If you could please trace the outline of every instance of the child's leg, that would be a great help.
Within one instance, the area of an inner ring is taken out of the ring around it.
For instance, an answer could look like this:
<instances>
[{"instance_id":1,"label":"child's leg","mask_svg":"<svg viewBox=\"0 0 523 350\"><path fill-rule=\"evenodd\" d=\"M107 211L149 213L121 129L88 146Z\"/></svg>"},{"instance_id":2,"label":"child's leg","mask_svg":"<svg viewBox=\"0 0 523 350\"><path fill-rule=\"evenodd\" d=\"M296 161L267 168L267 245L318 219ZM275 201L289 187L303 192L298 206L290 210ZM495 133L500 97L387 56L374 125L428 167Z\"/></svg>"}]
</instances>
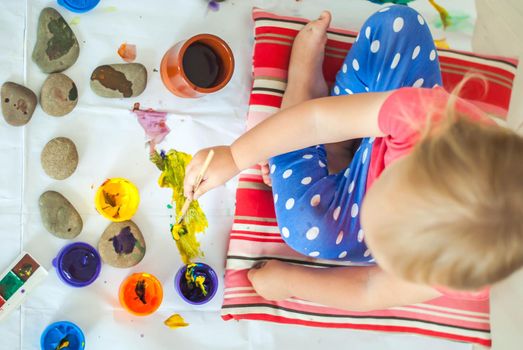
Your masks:
<instances>
[{"instance_id":1,"label":"child's leg","mask_svg":"<svg viewBox=\"0 0 523 350\"><path fill-rule=\"evenodd\" d=\"M359 221L359 210L365 191L366 181L373 140L364 138L348 169L336 175L328 175L326 154L323 146L314 146L275 157L270 162L271 177L277 218L282 236L291 247L302 254L327 259L336 259L356 261L368 261L372 258L364 243ZM440 84L441 80L431 35L422 17L415 11L405 6L392 6L371 16L364 25L360 36L349 53L333 87L333 95L375 91L384 91L410 85L431 87L436 83ZM308 55L321 55L317 51ZM299 74L309 74L306 70ZM288 96L296 95L289 91ZM317 70L322 68L310 67Z\"/></svg>"}]
</instances>

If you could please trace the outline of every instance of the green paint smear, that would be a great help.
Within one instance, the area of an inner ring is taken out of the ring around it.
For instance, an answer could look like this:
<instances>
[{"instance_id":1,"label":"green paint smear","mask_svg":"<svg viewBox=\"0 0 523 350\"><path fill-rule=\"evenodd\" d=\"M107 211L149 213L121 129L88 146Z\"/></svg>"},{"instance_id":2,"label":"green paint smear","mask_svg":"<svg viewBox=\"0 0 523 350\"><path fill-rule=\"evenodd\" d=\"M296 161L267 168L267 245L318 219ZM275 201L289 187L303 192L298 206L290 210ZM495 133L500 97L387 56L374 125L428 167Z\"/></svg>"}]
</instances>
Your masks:
<instances>
[{"instance_id":1,"label":"green paint smear","mask_svg":"<svg viewBox=\"0 0 523 350\"><path fill-rule=\"evenodd\" d=\"M466 32L472 32L474 28L474 24L472 20L470 15L464 12L459 12L451 13L449 12L448 20L450 25L446 29L446 31L451 32L459 32L457 31ZM433 21L433 25L437 28L443 28L443 24L441 19L438 15L437 18Z\"/></svg>"},{"instance_id":2,"label":"green paint smear","mask_svg":"<svg viewBox=\"0 0 523 350\"><path fill-rule=\"evenodd\" d=\"M50 20L48 24L48 31L52 34L52 38L48 41L47 46L46 53L50 61L60 58L69 52L71 48L75 43L74 34L65 21L62 17Z\"/></svg>"},{"instance_id":3,"label":"green paint smear","mask_svg":"<svg viewBox=\"0 0 523 350\"><path fill-rule=\"evenodd\" d=\"M6 300L8 300L24 283L22 280L11 271L9 271L7 275L0 281L0 295Z\"/></svg>"},{"instance_id":4,"label":"green paint smear","mask_svg":"<svg viewBox=\"0 0 523 350\"><path fill-rule=\"evenodd\" d=\"M78 92L76 87L74 83L73 84L73 85L69 92L68 97L70 101L74 101L76 100L78 96Z\"/></svg>"},{"instance_id":5,"label":"green paint smear","mask_svg":"<svg viewBox=\"0 0 523 350\"><path fill-rule=\"evenodd\" d=\"M115 12L117 11L117 7L113 6L110 6L102 8L102 12L106 13L110 13Z\"/></svg>"},{"instance_id":6,"label":"green paint smear","mask_svg":"<svg viewBox=\"0 0 523 350\"><path fill-rule=\"evenodd\" d=\"M76 17L73 17L70 23L71 26L74 26L79 24L80 22L80 17L78 16L74 16Z\"/></svg>"}]
</instances>

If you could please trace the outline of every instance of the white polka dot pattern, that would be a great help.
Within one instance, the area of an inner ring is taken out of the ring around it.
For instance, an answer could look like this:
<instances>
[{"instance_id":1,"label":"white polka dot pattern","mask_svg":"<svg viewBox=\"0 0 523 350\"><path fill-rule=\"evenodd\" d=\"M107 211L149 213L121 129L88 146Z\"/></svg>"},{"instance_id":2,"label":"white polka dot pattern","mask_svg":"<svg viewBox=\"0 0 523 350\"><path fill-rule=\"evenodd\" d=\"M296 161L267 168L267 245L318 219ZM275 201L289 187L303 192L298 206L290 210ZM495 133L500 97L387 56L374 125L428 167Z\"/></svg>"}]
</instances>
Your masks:
<instances>
[{"instance_id":1,"label":"white polka dot pattern","mask_svg":"<svg viewBox=\"0 0 523 350\"><path fill-rule=\"evenodd\" d=\"M306 233L306 238L309 240L315 240L318 236L320 232L319 228L317 227L311 227Z\"/></svg>"},{"instance_id":2,"label":"white polka dot pattern","mask_svg":"<svg viewBox=\"0 0 523 350\"><path fill-rule=\"evenodd\" d=\"M420 52L420 48L421 49L419 45L417 45L414 49L412 55L412 60L416 59L418 56Z\"/></svg>"},{"instance_id":3,"label":"white polka dot pattern","mask_svg":"<svg viewBox=\"0 0 523 350\"><path fill-rule=\"evenodd\" d=\"M283 173L282 177L285 179L289 178L292 174L292 169L288 169Z\"/></svg>"},{"instance_id":4,"label":"white polka dot pattern","mask_svg":"<svg viewBox=\"0 0 523 350\"><path fill-rule=\"evenodd\" d=\"M393 28L394 32L400 32L404 25L404 21L402 17L398 17L394 20L393 24Z\"/></svg>"},{"instance_id":5,"label":"white polka dot pattern","mask_svg":"<svg viewBox=\"0 0 523 350\"><path fill-rule=\"evenodd\" d=\"M306 185L310 184L312 180L312 178L310 177L306 177L301 180L301 184Z\"/></svg>"},{"instance_id":6,"label":"white polka dot pattern","mask_svg":"<svg viewBox=\"0 0 523 350\"><path fill-rule=\"evenodd\" d=\"M344 232L342 231L340 231L336 239L336 245L339 245L343 239L344 235Z\"/></svg>"},{"instance_id":7,"label":"white polka dot pattern","mask_svg":"<svg viewBox=\"0 0 523 350\"><path fill-rule=\"evenodd\" d=\"M351 217L354 218L358 215L359 209L358 204L356 203L354 203L351 208Z\"/></svg>"},{"instance_id":8,"label":"white polka dot pattern","mask_svg":"<svg viewBox=\"0 0 523 350\"><path fill-rule=\"evenodd\" d=\"M379 40L375 40L371 43L370 50L373 53L377 53L379 50L380 46L380 42Z\"/></svg>"},{"instance_id":9,"label":"white polka dot pattern","mask_svg":"<svg viewBox=\"0 0 523 350\"><path fill-rule=\"evenodd\" d=\"M283 227L281 230L281 233L284 238L289 238L290 236L290 232L288 228L287 227Z\"/></svg>"},{"instance_id":10,"label":"white polka dot pattern","mask_svg":"<svg viewBox=\"0 0 523 350\"><path fill-rule=\"evenodd\" d=\"M393 59L390 67L391 69L395 69L399 63L401 56L401 54L400 53L396 53Z\"/></svg>"},{"instance_id":11,"label":"white polka dot pattern","mask_svg":"<svg viewBox=\"0 0 523 350\"><path fill-rule=\"evenodd\" d=\"M310 204L312 207L315 207L320 204L321 198L320 194L318 194L314 195L311 199Z\"/></svg>"},{"instance_id":12,"label":"white polka dot pattern","mask_svg":"<svg viewBox=\"0 0 523 350\"><path fill-rule=\"evenodd\" d=\"M355 59L353 59L352 64L354 70L357 71L359 70L360 66L359 67L359 62Z\"/></svg>"},{"instance_id":13,"label":"white polka dot pattern","mask_svg":"<svg viewBox=\"0 0 523 350\"><path fill-rule=\"evenodd\" d=\"M341 209L341 207L339 206L334 210L333 215L334 222L335 221L337 221L339 217Z\"/></svg>"},{"instance_id":14,"label":"white polka dot pattern","mask_svg":"<svg viewBox=\"0 0 523 350\"><path fill-rule=\"evenodd\" d=\"M293 208L295 203L295 200L292 198L291 198L287 200L285 204L286 209L289 210Z\"/></svg>"}]
</instances>

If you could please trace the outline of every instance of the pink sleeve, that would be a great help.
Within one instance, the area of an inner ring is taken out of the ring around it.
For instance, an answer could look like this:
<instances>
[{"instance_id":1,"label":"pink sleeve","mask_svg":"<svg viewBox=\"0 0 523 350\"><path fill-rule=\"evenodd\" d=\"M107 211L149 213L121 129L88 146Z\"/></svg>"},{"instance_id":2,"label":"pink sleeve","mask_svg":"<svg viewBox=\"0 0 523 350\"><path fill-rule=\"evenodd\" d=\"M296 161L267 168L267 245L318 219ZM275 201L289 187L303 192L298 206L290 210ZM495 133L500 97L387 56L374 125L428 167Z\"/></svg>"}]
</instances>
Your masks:
<instances>
[{"instance_id":1,"label":"pink sleeve","mask_svg":"<svg viewBox=\"0 0 523 350\"><path fill-rule=\"evenodd\" d=\"M430 112L444 107L449 95L441 88L428 89L422 88L411 88L407 87L396 90L386 99L381 108L378 117L378 124L381 131L385 134L384 139L387 146L387 153L385 157L385 166L395 159L409 152L418 140L420 130L427 119Z\"/></svg>"}]
</instances>

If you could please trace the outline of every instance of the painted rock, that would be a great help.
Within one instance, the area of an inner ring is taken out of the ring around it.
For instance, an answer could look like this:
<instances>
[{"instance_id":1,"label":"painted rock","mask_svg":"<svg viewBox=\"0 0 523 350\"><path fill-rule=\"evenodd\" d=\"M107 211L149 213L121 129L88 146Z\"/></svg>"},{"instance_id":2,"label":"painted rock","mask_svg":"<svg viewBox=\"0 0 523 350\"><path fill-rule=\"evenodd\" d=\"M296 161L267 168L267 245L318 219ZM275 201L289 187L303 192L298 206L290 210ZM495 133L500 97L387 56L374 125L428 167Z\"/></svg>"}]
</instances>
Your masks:
<instances>
[{"instance_id":1,"label":"painted rock","mask_svg":"<svg viewBox=\"0 0 523 350\"><path fill-rule=\"evenodd\" d=\"M70 139L63 137L58 137L49 141L45 146L41 154L41 161L42 167L47 175L52 178L58 180L62 180L67 178L74 173L78 164L78 153L75 144Z\"/></svg>"},{"instance_id":2,"label":"painted rock","mask_svg":"<svg viewBox=\"0 0 523 350\"><path fill-rule=\"evenodd\" d=\"M136 265L145 257L146 247L144 238L138 227L134 222L130 221L114 222L109 225L104 232L101 237L98 244L98 250L103 261L112 266L120 268L128 268Z\"/></svg>"},{"instance_id":3,"label":"painted rock","mask_svg":"<svg viewBox=\"0 0 523 350\"><path fill-rule=\"evenodd\" d=\"M49 115L58 117L63 116L71 112L78 102L78 91L74 82L67 76L61 73L50 74L43 84L40 95L40 102L43 110Z\"/></svg>"},{"instance_id":4,"label":"painted rock","mask_svg":"<svg viewBox=\"0 0 523 350\"><path fill-rule=\"evenodd\" d=\"M83 222L79 214L72 204L62 195L60 193L53 191L46 191L39 197L39 205L42 222L47 231L59 238L66 239L73 239L81 233L83 226Z\"/></svg>"},{"instance_id":5,"label":"painted rock","mask_svg":"<svg viewBox=\"0 0 523 350\"><path fill-rule=\"evenodd\" d=\"M31 118L36 107L37 101L35 93L31 90L21 85L11 82L5 82L0 89L1 102L2 106L1 107L3 116L7 123L13 126L21 126L27 124Z\"/></svg>"},{"instance_id":6,"label":"painted rock","mask_svg":"<svg viewBox=\"0 0 523 350\"><path fill-rule=\"evenodd\" d=\"M121 64L103 65L96 68L91 75L90 87L99 96L111 98L135 97L141 94L145 89L147 82L147 70L142 64L136 63L129 63L125 64Z\"/></svg>"},{"instance_id":7,"label":"painted rock","mask_svg":"<svg viewBox=\"0 0 523 350\"><path fill-rule=\"evenodd\" d=\"M59 12L52 8L48 7L43 9L40 14L37 33L37 40L32 55L33 60L43 72L48 73L61 72L72 66L76 61L79 55L79 45L76 37L71 29Z\"/></svg>"}]
</instances>

